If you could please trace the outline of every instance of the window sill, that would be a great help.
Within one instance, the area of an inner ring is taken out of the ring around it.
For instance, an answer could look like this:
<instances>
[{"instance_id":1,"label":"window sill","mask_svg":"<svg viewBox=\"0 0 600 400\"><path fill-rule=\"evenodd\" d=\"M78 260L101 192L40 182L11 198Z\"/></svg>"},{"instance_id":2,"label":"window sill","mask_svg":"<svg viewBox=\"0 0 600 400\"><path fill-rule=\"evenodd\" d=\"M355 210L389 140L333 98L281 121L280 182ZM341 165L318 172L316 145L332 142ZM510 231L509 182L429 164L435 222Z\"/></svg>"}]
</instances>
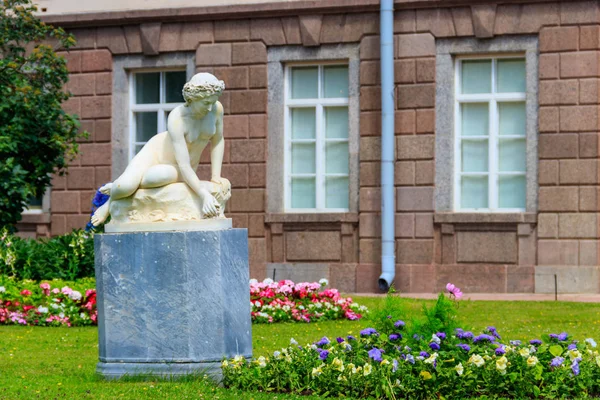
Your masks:
<instances>
[{"instance_id":1,"label":"window sill","mask_svg":"<svg viewBox=\"0 0 600 400\"><path fill-rule=\"evenodd\" d=\"M51 218L50 213L44 212L25 212L21 214L22 218L18 223L23 224L46 224L51 222Z\"/></svg>"},{"instance_id":2,"label":"window sill","mask_svg":"<svg viewBox=\"0 0 600 400\"><path fill-rule=\"evenodd\" d=\"M476 224L480 223L485 224L493 223L504 224L533 223L537 223L537 213L532 212L516 213L470 213L448 212L436 212L434 215L434 223L441 224Z\"/></svg>"},{"instance_id":3,"label":"window sill","mask_svg":"<svg viewBox=\"0 0 600 400\"><path fill-rule=\"evenodd\" d=\"M265 216L265 223L318 223L335 222L358 223L359 218L358 213L350 212L343 213L267 213Z\"/></svg>"}]
</instances>

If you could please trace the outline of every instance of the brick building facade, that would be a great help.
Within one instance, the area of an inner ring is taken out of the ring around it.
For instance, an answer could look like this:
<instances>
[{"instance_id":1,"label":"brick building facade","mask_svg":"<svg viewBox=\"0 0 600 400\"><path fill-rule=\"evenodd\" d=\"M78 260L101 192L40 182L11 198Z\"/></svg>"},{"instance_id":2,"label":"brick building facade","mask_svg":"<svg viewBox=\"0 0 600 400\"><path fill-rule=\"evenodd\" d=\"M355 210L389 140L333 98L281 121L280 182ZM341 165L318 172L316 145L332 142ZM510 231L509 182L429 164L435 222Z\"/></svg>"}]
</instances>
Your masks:
<instances>
[{"instance_id":1,"label":"brick building facade","mask_svg":"<svg viewBox=\"0 0 600 400\"><path fill-rule=\"evenodd\" d=\"M467 292L553 292L555 273L561 292L600 292L598 251L599 173L600 4L596 1L480 1L396 0L394 17L395 91L396 288L404 292L434 292L451 280ZM53 179L48 213L26 215L20 228L40 236L61 234L85 226L94 189L116 177L123 167L127 128L120 113L127 109L121 77L139 66L150 70L191 60L196 71L210 72L226 82L226 90L221 98L225 110L224 131L226 146L223 173L233 184L233 196L227 212L236 227L248 227L251 277L300 278L328 277L333 286L348 292L376 292L380 268L381 247L380 208L381 111L378 2L369 0L345 1L334 0L322 3L305 1L161 10L120 11L89 14L47 15L47 21L67 28L79 40L76 47L65 53L71 75L68 87L74 96L65 107L80 116L83 128L91 133L66 176ZM460 56L501 57L507 54L526 60L527 139L526 204L520 212L457 212L445 189L453 163L453 146L445 147L444 137L453 143L452 92L455 60ZM294 213L279 204L283 163L278 155L282 131L270 110L283 106L275 100L282 86L272 82L272 69L285 64L287 51L296 52L305 62L323 58L341 46L349 52L341 58L350 64L349 101L357 100L357 113L350 112L350 139L349 206L346 212ZM208 150L197 173L204 179L210 174ZM356 54L357 80L352 79L352 54Z\"/></svg>"}]
</instances>

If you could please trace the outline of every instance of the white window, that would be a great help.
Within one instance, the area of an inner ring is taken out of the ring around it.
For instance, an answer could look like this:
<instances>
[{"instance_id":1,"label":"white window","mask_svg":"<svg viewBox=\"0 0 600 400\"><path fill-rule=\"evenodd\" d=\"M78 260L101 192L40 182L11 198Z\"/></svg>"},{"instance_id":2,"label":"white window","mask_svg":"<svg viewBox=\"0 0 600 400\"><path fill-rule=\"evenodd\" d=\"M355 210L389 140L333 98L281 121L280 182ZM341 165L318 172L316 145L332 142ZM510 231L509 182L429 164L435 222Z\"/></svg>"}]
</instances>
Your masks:
<instances>
[{"instance_id":1,"label":"white window","mask_svg":"<svg viewBox=\"0 0 600 400\"><path fill-rule=\"evenodd\" d=\"M526 65L524 55L505 55L490 57L457 57L455 63L456 78L455 83L455 176L454 205L455 211L513 212L521 212L526 210L526 124Z\"/></svg>"},{"instance_id":2,"label":"white window","mask_svg":"<svg viewBox=\"0 0 600 400\"><path fill-rule=\"evenodd\" d=\"M155 71L137 71L132 73L130 97L130 137L129 160L135 155L151 137L158 133L166 130L168 113L176 107L184 103L182 92L183 87L187 80L185 70L169 70Z\"/></svg>"},{"instance_id":3,"label":"white window","mask_svg":"<svg viewBox=\"0 0 600 400\"><path fill-rule=\"evenodd\" d=\"M349 146L348 107L349 103L348 84L348 66L337 64L323 64L319 65L287 65L285 72L285 177L285 210L297 212L313 212L317 211L344 212L349 210Z\"/></svg>"}]
</instances>

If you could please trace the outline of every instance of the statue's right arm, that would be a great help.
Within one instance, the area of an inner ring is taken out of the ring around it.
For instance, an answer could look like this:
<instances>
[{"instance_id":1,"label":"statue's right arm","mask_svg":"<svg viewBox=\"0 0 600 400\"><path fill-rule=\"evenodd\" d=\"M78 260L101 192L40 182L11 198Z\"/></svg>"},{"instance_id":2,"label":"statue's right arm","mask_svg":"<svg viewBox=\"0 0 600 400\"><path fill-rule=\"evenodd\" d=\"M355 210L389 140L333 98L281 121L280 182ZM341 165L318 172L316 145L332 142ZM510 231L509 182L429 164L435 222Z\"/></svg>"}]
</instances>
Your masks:
<instances>
[{"instance_id":1,"label":"statue's right arm","mask_svg":"<svg viewBox=\"0 0 600 400\"><path fill-rule=\"evenodd\" d=\"M203 199L210 194L201 184L199 179L190 164L190 158L184 135L184 125L179 115L179 110L175 110L169 114L167 127L169 136L173 146L175 159L179 168L182 177L186 184Z\"/></svg>"}]
</instances>

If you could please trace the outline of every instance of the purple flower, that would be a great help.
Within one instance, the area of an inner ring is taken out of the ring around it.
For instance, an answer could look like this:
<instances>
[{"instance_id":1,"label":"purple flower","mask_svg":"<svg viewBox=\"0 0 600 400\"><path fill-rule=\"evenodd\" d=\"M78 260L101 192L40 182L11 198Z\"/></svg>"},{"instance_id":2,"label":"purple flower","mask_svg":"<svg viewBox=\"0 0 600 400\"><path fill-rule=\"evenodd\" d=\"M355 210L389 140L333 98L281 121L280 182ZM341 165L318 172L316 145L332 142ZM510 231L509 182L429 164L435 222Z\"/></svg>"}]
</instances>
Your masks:
<instances>
[{"instance_id":1,"label":"purple flower","mask_svg":"<svg viewBox=\"0 0 600 400\"><path fill-rule=\"evenodd\" d=\"M368 353L369 357L375 361L380 362L382 361L382 353L380 349L374 348L368 351Z\"/></svg>"},{"instance_id":2,"label":"purple flower","mask_svg":"<svg viewBox=\"0 0 600 400\"><path fill-rule=\"evenodd\" d=\"M446 339L446 334L443 332L437 332L436 335L439 339L444 340Z\"/></svg>"},{"instance_id":3,"label":"purple flower","mask_svg":"<svg viewBox=\"0 0 600 400\"><path fill-rule=\"evenodd\" d=\"M390 319L392 319L392 317L393 316L389 315L385 318Z\"/></svg>"},{"instance_id":4,"label":"purple flower","mask_svg":"<svg viewBox=\"0 0 600 400\"><path fill-rule=\"evenodd\" d=\"M367 328L360 331L360 335L363 336L378 335L378 332L373 328Z\"/></svg>"},{"instance_id":5,"label":"purple flower","mask_svg":"<svg viewBox=\"0 0 600 400\"><path fill-rule=\"evenodd\" d=\"M392 365L393 363L392 372L396 372L398 368L398 360L396 359L394 359L392 363Z\"/></svg>"},{"instance_id":6,"label":"purple flower","mask_svg":"<svg viewBox=\"0 0 600 400\"><path fill-rule=\"evenodd\" d=\"M344 340L342 337L337 337L336 339L337 343L341 343L345 341Z\"/></svg>"},{"instance_id":7,"label":"purple flower","mask_svg":"<svg viewBox=\"0 0 600 400\"><path fill-rule=\"evenodd\" d=\"M412 364L415 364L415 360L414 358L411 354L407 354L409 355L406 355L406 361Z\"/></svg>"},{"instance_id":8,"label":"purple flower","mask_svg":"<svg viewBox=\"0 0 600 400\"><path fill-rule=\"evenodd\" d=\"M558 340L561 341L566 341L568 336L569 335L565 332L563 332L558 335Z\"/></svg>"},{"instance_id":9,"label":"purple flower","mask_svg":"<svg viewBox=\"0 0 600 400\"><path fill-rule=\"evenodd\" d=\"M402 335L398 334L390 334L389 336L389 340L391 341L395 341L399 339L402 339Z\"/></svg>"},{"instance_id":10,"label":"purple flower","mask_svg":"<svg viewBox=\"0 0 600 400\"><path fill-rule=\"evenodd\" d=\"M468 331L462 331L462 330L457 332L456 337L460 339L473 339L474 336L472 332Z\"/></svg>"},{"instance_id":11,"label":"purple flower","mask_svg":"<svg viewBox=\"0 0 600 400\"><path fill-rule=\"evenodd\" d=\"M560 366L561 366L565 359L562 357L561 357L558 356L553 358L550 364L550 366L556 368Z\"/></svg>"},{"instance_id":12,"label":"purple flower","mask_svg":"<svg viewBox=\"0 0 600 400\"><path fill-rule=\"evenodd\" d=\"M513 346L519 346L523 343L519 340L511 340L510 343Z\"/></svg>"},{"instance_id":13,"label":"purple flower","mask_svg":"<svg viewBox=\"0 0 600 400\"><path fill-rule=\"evenodd\" d=\"M406 351L408 353L412 351L412 349L410 347L406 346L404 347L404 351Z\"/></svg>"},{"instance_id":14,"label":"purple flower","mask_svg":"<svg viewBox=\"0 0 600 400\"><path fill-rule=\"evenodd\" d=\"M577 359L574 359L571 365L571 369L573 373L575 376L579 375L580 371L579 365L579 361L581 361L581 359L579 358L575 358Z\"/></svg>"},{"instance_id":15,"label":"purple flower","mask_svg":"<svg viewBox=\"0 0 600 400\"><path fill-rule=\"evenodd\" d=\"M574 343L572 343L568 345L568 350L575 350L577 349L577 345Z\"/></svg>"},{"instance_id":16,"label":"purple flower","mask_svg":"<svg viewBox=\"0 0 600 400\"><path fill-rule=\"evenodd\" d=\"M394 325L397 328L403 328L405 326L405 322L401 320L399 320L395 322Z\"/></svg>"},{"instance_id":17,"label":"purple flower","mask_svg":"<svg viewBox=\"0 0 600 400\"><path fill-rule=\"evenodd\" d=\"M329 354L329 351L325 350L319 349L319 359L324 360L326 360Z\"/></svg>"},{"instance_id":18,"label":"purple flower","mask_svg":"<svg viewBox=\"0 0 600 400\"><path fill-rule=\"evenodd\" d=\"M456 346L467 352L471 351L470 350L470 346L466 344L460 343L462 344L457 344Z\"/></svg>"},{"instance_id":19,"label":"purple flower","mask_svg":"<svg viewBox=\"0 0 600 400\"><path fill-rule=\"evenodd\" d=\"M422 340L422 336L418 335L419 334L414 334L413 337L414 340L418 341Z\"/></svg>"},{"instance_id":20,"label":"purple flower","mask_svg":"<svg viewBox=\"0 0 600 400\"><path fill-rule=\"evenodd\" d=\"M542 344L542 341L537 339L533 339L532 341L531 339L529 343L532 345L534 345L538 346Z\"/></svg>"},{"instance_id":21,"label":"purple flower","mask_svg":"<svg viewBox=\"0 0 600 400\"><path fill-rule=\"evenodd\" d=\"M498 333L495 327L493 326L488 326L486 330L490 333L495 337L499 339L501 339L501 337Z\"/></svg>"},{"instance_id":22,"label":"purple flower","mask_svg":"<svg viewBox=\"0 0 600 400\"><path fill-rule=\"evenodd\" d=\"M345 351L350 352L348 351L352 351L352 346L350 344L346 344L345 349Z\"/></svg>"},{"instance_id":23,"label":"purple flower","mask_svg":"<svg viewBox=\"0 0 600 400\"><path fill-rule=\"evenodd\" d=\"M430 344L429 342L429 346L432 350L436 351L440 350L440 346L436 343L435 342L431 342Z\"/></svg>"},{"instance_id":24,"label":"purple flower","mask_svg":"<svg viewBox=\"0 0 600 400\"><path fill-rule=\"evenodd\" d=\"M330 340L326 337L321 338L316 344L319 347L321 347L325 345L330 344Z\"/></svg>"},{"instance_id":25,"label":"purple flower","mask_svg":"<svg viewBox=\"0 0 600 400\"><path fill-rule=\"evenodd\" d=\"M431 355L430 354L424 351L421 351L419 354L419 356L426 358L427 358Z\"/></svg>"},{"instance_id":26,"label":"purple flower","mask_svg":"<svg viewBox=\"0 0 600 400\"><path fill-rule=\"evenodd\" d=\"M497 356L501 356L505 354L506 352L504 348L504 346L501 346L495 349L495 353Z\"/></svg>"},{"instance_id":27,"label":"purple flower","mask_svg":"<svg viewBox=\"0 0 600 400\"><path fill-rule=\"evenodd\" d=\"M350 335L348 337L347 335L347 339L350 341L351 340L355 341L357 340L354 336Z\"/></svg>"},{"instance_id":28,"label":"purple flower","mask_svg":"<svg viewBox=\"0 0 600 400\"><path fill-rule=\"evenodd\" d=\"M477 343L481 341L489 341L490 343L495 341L495 339L493 336L485 334L483 334L476 336L473 340L474 343Z\"/></svg>"}]
</instances>

